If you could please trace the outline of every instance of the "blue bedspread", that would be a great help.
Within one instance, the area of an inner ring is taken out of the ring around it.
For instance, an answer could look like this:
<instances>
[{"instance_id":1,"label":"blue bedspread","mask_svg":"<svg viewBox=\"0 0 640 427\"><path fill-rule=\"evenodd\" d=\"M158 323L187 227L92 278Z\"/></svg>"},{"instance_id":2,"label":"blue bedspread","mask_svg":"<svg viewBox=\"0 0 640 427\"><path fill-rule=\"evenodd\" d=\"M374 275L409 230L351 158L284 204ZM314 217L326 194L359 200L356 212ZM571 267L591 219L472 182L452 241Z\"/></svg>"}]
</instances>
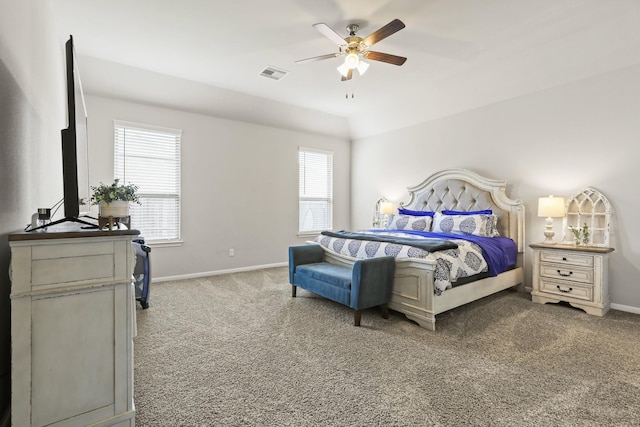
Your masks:
<instances>
[{"instance_id":1,"label":"blue bedspread","mask_svg":"<svg viewBox=\"0 0 640 427\"><path fill-rule=\"evenodd\" d=\"M441 233L407 230L387 230L373 229L367 231L381 234L388 233L401 233L411 235L416 235L424 237L446 239L458 239L470 241L479 245L489 268L489 276L495 276L514 267L517 262L517 248L516 244L512 239L505 237L484 237L472 235Z\"/></svg>"}]
</instances>

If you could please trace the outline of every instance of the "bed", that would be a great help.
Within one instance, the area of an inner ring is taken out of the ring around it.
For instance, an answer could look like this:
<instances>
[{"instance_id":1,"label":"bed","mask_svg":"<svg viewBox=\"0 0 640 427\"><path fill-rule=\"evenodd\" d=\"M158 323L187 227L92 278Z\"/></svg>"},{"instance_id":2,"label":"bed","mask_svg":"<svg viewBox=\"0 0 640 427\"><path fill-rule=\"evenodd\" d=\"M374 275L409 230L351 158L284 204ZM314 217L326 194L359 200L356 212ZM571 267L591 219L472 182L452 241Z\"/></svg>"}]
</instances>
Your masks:
<instances>
[{"instance_id":1,"label":"bed","mask_svg":"<svg viewBox=\"0 0 640 427\"><path fill-rule=\"evenodd\" d=\"M485 269L476 273L463 271L457 276L451 273L451 286L444 286L441 273L443 264L450 264L448 260L437 257L438 251L415 255L417 250L403 241L415 236L404 235L397 245L392 243L396 258L396 264L392 297L388 308L402 313L425 328L435 331L436 315L500 291L520 285L523 281L524 259L524 207L520 201L512 199L506 195L507 181L486 178L466 169L448 169L433 174L419 185L408 188L410 199L399 206L403 213L439 212L431 220L435 226L437 221L443 222L442 211L451 210L454 214L483 213L492 213L486 229L495 228L491 234L500 238L483 240L509 241L513 248L512 265L500 272L491 274ZM378 248L381 240L393 238L385 235L397 233L382 232L378 229L362 233L348 233L341 235L328 233L318 236L315 242L322 245L327 262L351 266L358 258L388 255L381 252L377 255L371 251L366 255L365 246ZM475 259L473 242L468 245L455 241L461 247L467 247L471 254L460 255L462 248L454 254L459 258L463 257ZM445 235L448 241L460 236ZM368 239L365 234L384 237ZM420 217L409 218L417 224ZM464 221L465 216L454 216Z\"/></svg>"}]
</instances>

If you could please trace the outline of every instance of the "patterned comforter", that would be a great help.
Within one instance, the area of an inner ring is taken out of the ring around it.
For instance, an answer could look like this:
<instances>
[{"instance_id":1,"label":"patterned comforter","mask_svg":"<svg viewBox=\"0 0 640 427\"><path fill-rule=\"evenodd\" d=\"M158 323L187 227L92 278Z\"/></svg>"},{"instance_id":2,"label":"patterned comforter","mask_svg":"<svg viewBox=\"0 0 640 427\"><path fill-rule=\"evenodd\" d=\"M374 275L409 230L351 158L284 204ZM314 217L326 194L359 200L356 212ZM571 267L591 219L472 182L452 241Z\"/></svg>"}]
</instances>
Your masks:
<instances>
[{"instance_id":1,"label":"patterned comforter","mask_svg":"<svg viewBox=\"0 0 640 427\"><path fill-rule=\"evenodd\" d=\"M427 258L436 262L434 277L435 292L438 296L447 289L452 287L452 283L461 278L467 277L488 271L488 265L482 255L482 250L478 244L460 239L450 239L459 246L455 249L450 249L434 252L406 245L376 241L359 240L349 239L321 235L316 238L317 243L337 253L361 259L385 256L393 256L397 258ZM406 238L407 234L390 232L385 232L384 235ZM411 236L417 239L425 239L420 236ZM380 235L380 231L374 234Z\"/></svg>"}]
</instances>

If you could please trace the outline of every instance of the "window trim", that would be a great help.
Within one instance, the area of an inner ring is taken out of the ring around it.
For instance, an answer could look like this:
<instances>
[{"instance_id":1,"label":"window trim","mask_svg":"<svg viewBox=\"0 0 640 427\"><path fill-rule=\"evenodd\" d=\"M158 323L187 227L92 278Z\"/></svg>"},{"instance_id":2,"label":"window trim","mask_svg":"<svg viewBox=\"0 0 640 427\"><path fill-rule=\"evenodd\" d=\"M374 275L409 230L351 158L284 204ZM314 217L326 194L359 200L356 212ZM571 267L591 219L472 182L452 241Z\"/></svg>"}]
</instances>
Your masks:
<instances>
[{"instance_id":1,"label":"window trim","mask_svg":"<svg viewBox=\"0 0 640 427\"><path fill-rule=\"evenodd\" d=\"M334 189L335 185L334 160L335 153L329 150L300 146L298 148L298 213L298 218L297 235L300 237L311 237L319 235L322 230L300 230L300 202L303 201L300 195L300 155L302 152L309 153L314 153L326 155L330 158L331 162L330 191L330 197L315 198L316 200L322 201L326 200L329 204L329 215L330 221L324 229L333 229L334 209ZM314 198L308 196L305 201L313 200Z\"/></svg>"},{"instance_id":2,"label":"window trim","mask_svg":"<svg viewBox=\"0 0 640 427\"><path fill-rule=\"evenodd\" d=\"M178 146L177 152L179 156L177 162L177 170L178 204L177 213L178 219L177 224L177 237L168 239L164 238L151 238L145 237L145 244L158 247L181 246L184 242L182 239L182 201L183 197L182 190L182 137L183 131L179 129L158 126L116 119L113 119L113 128L114 158L113 162L114 170L114 178L116 174L115 166L116 160L115 156L116 144L116 128L127 128L142 131L162 133L176 137Z\"/></svg>"}]
</instances>

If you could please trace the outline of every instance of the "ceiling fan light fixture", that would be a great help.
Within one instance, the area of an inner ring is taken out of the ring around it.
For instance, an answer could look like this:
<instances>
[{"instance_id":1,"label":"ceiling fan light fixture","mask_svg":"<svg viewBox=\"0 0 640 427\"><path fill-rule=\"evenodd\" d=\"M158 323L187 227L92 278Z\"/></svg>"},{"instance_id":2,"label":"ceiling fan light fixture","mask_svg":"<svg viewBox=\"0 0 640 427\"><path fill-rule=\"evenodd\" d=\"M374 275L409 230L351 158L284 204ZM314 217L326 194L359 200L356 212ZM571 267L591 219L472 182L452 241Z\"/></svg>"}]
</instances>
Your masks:
<instances>
[{"instance_id":1,"label":"ceiling fan light fixture","mask_svg":"<svg viewBox=\"0 0 640 427\"><path fill-rule=\"evenodd\" d=\"M361 60L360 59L358 66L357 64L357 69L360 75L362 75L366 72L370 65L367 63Z\"/></svg>"},{"instance_id":2,"label":"ceiling fan light fixture","mask_svg":"<svg viewBox=\"0 0 640 427\"><path fill-rule=\"evenodd\" d=\"M360 61L358 55L355 53L349 53L345 58L344 64L350 69L354 69L358 67Z\"/></svg>"},{"instance_id":3,"label":"ceiling fan light fixture","mask_svg":"<svg viewBox=\"0 0 640 427\"><path fill-rule=\"evenodd\" d=\"M345 63L342 63L341 65L337 67L338 72L343 76L346 77L348 76L349 68Z\"/></svg>"}]
</instances>

